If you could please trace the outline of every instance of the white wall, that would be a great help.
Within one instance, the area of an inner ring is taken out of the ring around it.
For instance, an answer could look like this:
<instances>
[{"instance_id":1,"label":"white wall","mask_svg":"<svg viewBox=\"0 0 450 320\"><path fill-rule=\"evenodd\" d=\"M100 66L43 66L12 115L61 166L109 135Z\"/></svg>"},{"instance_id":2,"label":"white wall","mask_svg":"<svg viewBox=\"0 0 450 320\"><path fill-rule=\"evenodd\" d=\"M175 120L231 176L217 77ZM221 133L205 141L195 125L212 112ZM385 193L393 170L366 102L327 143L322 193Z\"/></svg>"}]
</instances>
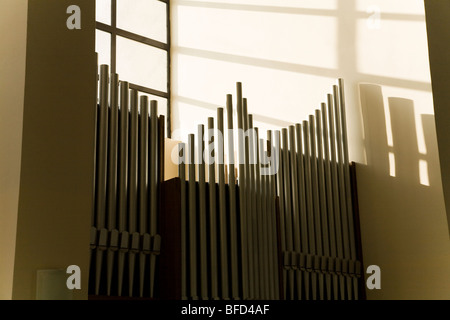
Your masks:
<instances>
[{"instance_id":1,"label":"white wall","mask_svg":"<svg viewBox=\"0 0 450 320\"><path fill-rule=\"evenodd\" d=\"M0 0L0 23L0 257L0 299L11 299L12 295L13 272L14 268L14 252L15 246L20 175L21 153L21 147L25 75L26 30L27 22L27 0Z\"/></svg>"},{"instance_id":2,"label":"white wall","mask_svg":"<svg viewBox=\"0 0 450 320\"><path fill-rule=\"evenodd\" d=\"M368 292L368 299L381 299L450 298L450 249L435 132L423 2L419 0L321 0L286 0L282 2L271 0L194 1L188 0L173 0L172 5L172 81L173 129L180 129L173 137L186 141L186 134L196 132L196 125L215 115L217 106L224 106L226 93L235 93L235 82L243 82L244 95L249 100L249 112L255 114L256 126L273 129L306 119L324 100L338 77L343 77L346 82L348 128L351 160L357 162L358 182L364 261L366 265L378 264L382 271L382 290Z\"/></svg>"}]
</instances>

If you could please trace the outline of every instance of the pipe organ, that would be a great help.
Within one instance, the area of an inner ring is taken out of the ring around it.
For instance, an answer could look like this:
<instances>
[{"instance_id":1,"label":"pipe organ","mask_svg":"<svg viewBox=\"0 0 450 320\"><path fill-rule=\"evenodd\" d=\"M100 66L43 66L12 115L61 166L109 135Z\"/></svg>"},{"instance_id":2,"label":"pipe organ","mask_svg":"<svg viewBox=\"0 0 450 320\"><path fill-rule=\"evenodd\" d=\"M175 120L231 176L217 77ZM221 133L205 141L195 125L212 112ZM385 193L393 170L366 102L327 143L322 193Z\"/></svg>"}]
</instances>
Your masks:
<instances>
[{"instance_id":1,"label":"pipe organ","mask_svg":"<svg viewBox=\"0 0 450 320\"><path fill-rule=\"evenodd\" d=\"M116 74L109 75L109 67L103 64L100 68L99 83L99 98L97 107L95 185L95 209L92 215L91 244L90 294L96 295L142 297L154 297L156 266L156 258L160 251L161 238L158 232L158 214L159 210L158 189L163 179L163 162L161 158L164 148L164 116L158 116L156 101L148 101L148 97L143 96L139 99L137 90L130 90L128 82L120 82Z\"/></svg>"},{"instance_id":2,"label":"pipe organ","mask_svg":"<svg viewBox=\"0 0 450 320\"><path fill-rule=\"evenodd\" d=\"M236 83L236 100L228 93L224 108L218 107L216 118L210 117L184 142L178 143L175 151L179 177L164 181L164 163L167 159L164 144L164 116L157 116L157 103L141 97L124 82L119 83L118 75L108 75L108 66L102 65L100 69L97 114L95 209L92 216L90 296L123 296L135 298L206 300L286 299L291 300L354 300L364 298L361 252L354 166L349 162L345 106L344 83L340 78L327 97L327 101L306 120L280 130L268 130L266 139L261 139L259 129L253 125L253 115L248 112L247 99L243 96L241 83ZM235 109L238 117L232 116Z\"/></svg>"}]
</instances>

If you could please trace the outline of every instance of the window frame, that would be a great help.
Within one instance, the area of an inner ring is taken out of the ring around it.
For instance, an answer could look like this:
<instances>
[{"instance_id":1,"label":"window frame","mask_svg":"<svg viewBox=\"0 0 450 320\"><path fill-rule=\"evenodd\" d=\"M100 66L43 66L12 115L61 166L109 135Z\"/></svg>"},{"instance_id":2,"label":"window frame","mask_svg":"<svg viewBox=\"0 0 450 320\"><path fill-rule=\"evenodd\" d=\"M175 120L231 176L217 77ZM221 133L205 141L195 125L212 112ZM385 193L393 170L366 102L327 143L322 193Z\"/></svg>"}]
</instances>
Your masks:
<instances>
[{"instance_id":1,"label":"window frame","mask_svg":"<svg viewBox=\"0 0 450 320\"><path fill-rule=\"evenodd\" d=\"M170 50L171 46L171 39L170 35L171 31L170 26L170 0L148 0L151 1L159 1L166 4L166 43L161 42L138 34L121 29L117 27L117 0L111 0L111 25L96 21L96 29L110 34L111 38L110 66L112 75L116 73L117 57L117 36L119 36L153 47L166 51L167 57L167 85L166 92L139 85L134 83L129 83L129 87L139 92L152 95L167 99L166 122L167 129L166 132L167 137L171 138L171 58L170 60L171 54Z\"/></svg>"}]
</instances>

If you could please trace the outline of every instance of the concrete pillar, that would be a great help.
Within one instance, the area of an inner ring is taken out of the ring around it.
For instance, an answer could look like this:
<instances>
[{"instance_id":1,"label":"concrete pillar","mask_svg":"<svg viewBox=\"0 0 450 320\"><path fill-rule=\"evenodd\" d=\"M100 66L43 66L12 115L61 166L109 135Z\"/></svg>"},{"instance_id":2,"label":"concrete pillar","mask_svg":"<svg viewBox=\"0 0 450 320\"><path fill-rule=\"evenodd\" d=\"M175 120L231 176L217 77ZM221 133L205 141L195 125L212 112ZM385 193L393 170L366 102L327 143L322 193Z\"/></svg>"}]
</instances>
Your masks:
<instances>
[{"instance_id":1,"label":"concrete pillar","mask_svg":"<svg viewBox=\"0 0 450 320\"><path fill-rule=\"evenodd\" d=\"M96 89L95 30L95 0L29 0L26 51L26 63L20 181L12 299L36 299L36 275L38 270L49 269L64 269L71 265L78 265L81 269L81 290L74 290L73 299L86 299L88 286L90 217L93 209L94 144ZM81 10L81 29L68 30L66 23L69 16L66 9L71 5L77 5Z\"/></svg>"}]
</instances>

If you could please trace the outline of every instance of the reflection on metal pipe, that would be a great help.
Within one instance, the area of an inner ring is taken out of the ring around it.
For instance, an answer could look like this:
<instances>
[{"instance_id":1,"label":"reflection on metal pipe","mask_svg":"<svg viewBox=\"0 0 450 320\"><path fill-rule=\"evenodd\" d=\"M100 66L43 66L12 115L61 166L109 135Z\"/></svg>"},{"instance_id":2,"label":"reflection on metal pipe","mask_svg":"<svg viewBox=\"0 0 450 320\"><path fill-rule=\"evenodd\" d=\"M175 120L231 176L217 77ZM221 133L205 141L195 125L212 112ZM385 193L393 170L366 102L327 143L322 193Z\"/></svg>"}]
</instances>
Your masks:
<instances>
[{"instance_id":1,"label":"reflection on metal pipe","mask_svg":"<svg viewBox=\"0 0 450 320\"><path fill-rule=\"evenodd\" d=\"M254 259L254 244L253 239L252 216L251 209L252 211L251 190L250 165L249 136L247 135L249 126L247 103L247 98L242 98L242 124L244 137L240 137L244 142L242 150L244 163L244 172L240 173L240 177L239 181L244 183L239 187L243 187L244 203L243 203L245 211L244 219L246 219L246 229L243 231L247 238L248 250L247 249L248 265L249 299L255 299L255 269L256 265ZM241 97L243 92L239 92L242 88L240 85L240 90L238 86L238 100L240 95ZM239 106L238 108L238 117L239 115Z\"/></svg>"},{"instance_id":2,"label":"reflection on metal pipe","mask_svg":"<svg viewBox=\"0 0 450 320\"><path fill-rule=\"evenodd\" d=\"M257 203L257 198L256 179L258 179L256 175L256 156L256 147L253 122L253 115L248 115L249 141L248 148L249 146L249 156L248 160L250 164L247 172L249 172L248 187L250 194L248 199L249 207L249 213L250 219L249 228L251 232L250 240L253 244L253 250L249 251L253 257L254 275L254 298L258 300L261 296L260 286L261 288L259 261L259 257L260 253L258 248L259 244L258 232ZM247 106L245 102L245 110Z\"/></svg>"},{"instance_id":3,"label":"reflection on metal pipe","mask_svg":"<svg viewBox=\"0 0 450 320\"><path fill-rule=\"evenodd\" d=\"M151 249L152 253L150 255L150 297L154 297L154 284L156 268L156 256L154 253L154 249L159 250L157 247L157 218L158 202L157 198L159 173L158 166L159 163L158 158L158 118L157 101L153 99L150 103L150 171L149 180L150 202L150 226L149 231L152 238L153 245Z\"/></svg>"},{"instance_id":4,"label":"reflection on metal pipe","mask_svg":"<svg viewBox=\"0 0 450 320\"><path fill-rule=\"evenodd\" d=\"M188 296L187 287L187 245L188 241L187 236L187 213L186 180L186 145L180 142L178 152L180 162L178 166L179 170L180 184L180 197L181 201L180 205L181 211L181 299L186 301Z\"/></svg>"},{"instance_id":5,"label":"reflection on metal pipe","mask_svg":"<svg viewBox=\"0 0 450 320\"><path fill-rule=\"evenodd\" d=\"M348 146L348 141L346 119L345 92L344 94L344 80L339 78L338 82L339 86L340 108L340 119L342 131L343 154L344 168L344 176L345 190L347 205L348 214L347 214L349 234L350 244L350 253L351 263L356 263L356 248L354 226L354 221L351 189L350 172L350 166ZM356 275L356 265L354 265L355 276L352 277L354 295L353 296L354 300L358 299L358 281Z\"/></svg>"},{"instance_id":6,"label":"reflection on metal pipe","mask_svg":"<svg viewBox=\"0 0 450 320\"><path fill-rule=\"evenodd\" d=\"M234 160L234 148L233 127L233 119L232 96L228 94L226 103L227 111L228 135L228 155L229 177L228 181L229 187L229 192L230 206L229 210L230 236L230 245L231 281L231 295L233 299L239 299L238 264L238 258L237 237L238 233L237 224L237 217L236 190L236 182ZM242 248L242 260L246 254L245 248ZM240 192L241 194L241 188L239 188Z\"/></svg>"},{"instance_id":7,"label":"reflection on metal pipe","mask_svg":"<svg viewBox=\"0 0 450 320\"><path fill-rule=\"evenodd\" d=\"M337 249L337 257L340 259L336 259L336 263L339 264L337 268L341 269L341 262L344 257L343 246L343 242L341 220L341 211L339 199L338 172L336 156L335 124L333 110L334 103L333 101L333 97L330 93L328 96L328 118L330 137L331 170L331 177L333 189L333 201L335 224L336 235ZM343 275L339 273L339 280L340 296L343 300L345 296L345 285L344 283L345 279Z\"/></svg>"},{"instance_id":8,"label":"reflection on metal pipe","mask_svg":"<svg viewBox=\"0 0 450 320\"><path fill-rule=\"evenodd\" d=\"M210 242L210 257L211 279L211 291L212 299L217 300L219 299L218 286L218 270L217 237L217 221L216 217L217 215L216 192L216 180L215 173L216 157L214 145L215 145L214 124L214 118L210 117L208 120L208 135L207 139L208 145L208 154L210 158L210 162L208 166L209 192L209 220Z\"/></svg>"},{"instance_id":9,"label":"reflection on metal pipe","mask_svg":"<svg viewBox=\"0 0 450 320\"><path fill-rule=\"evenodd\" d=\"M229 299L228 279L228 252L227 221L226 201L225 178L224 151L224 147L223 143L218 145L218 163L219 185L219 214L220 236L220 254L221 292L222 299L227 300ZM218 135L223 137L224 129L223 108L217 108L217 117Z\"/></svg>"},{"instance_id":10,"label":"reflection on metal pipe","mask_svg":"<svg viewBox=\"0 0 450 320\"><path fill-rule=\"evenodd\" d=\"M299 194L298 178L297 153L295 142L295 126L289 126L289 137L290 159L290 166L292 186L292 205L293 203L292 212L293 236L293 250L297 253L301 252L300 229L300 206L298 194ZM302 277L301 272L297 265L295 265L296 290L296 294L299 300L302 298Z\"/></svg>"},{"instance_id":11,"label":"reflection on metal pipe","mask_svg":"<svg viewBox=\"0 0 450 320\"><path fill-rule=\"evenodd\" d=\"M149 142L148 139L149 113L148 96L141 96L140 101L140 125L139 132L140 130L139 139L139 175L138 179L139 191L139 233L142 239L148 230L147 227L148 197L147 199L148 187L148 146ZM146 266L146 254L143 252L139 252L139 296L143 298L145 272Z\"/></svg>"},{"instance_id":12,"label":"reflection on metal pipe","mask_svg":"<svg viewBox=\"0 0 450 320\"><path fill-rule=\"evenodd\" d=\"M100 101L99 124L98 157L96 187L96 227L100 232L101 237L96 252L96 273L95 292L98 296L100 289L100 284L103 256L104 250L106 247L106 236L107 232L105 222L106 206L107 157L108 110L108 101L109 67L103 64L100 68Z\"/></svg>"},{"instance_id":13,"label":"reflection on metal pipe","mask_svg":"<svg viewBox=\"0 0 450 320\"><path fill-rule=\"evenodd\" d=\"M242 298L245 299L251 298L251 287L249 287L249 282L251 270L249 270L248 249L247 217L245 176L246 176L244 160L245 161L243 129L244 129L243 120L242 84L238 82L236 85L237 97L237 119L238 139L238 150L239 186L239 213L240 231L241 261L242 283ZM229 128L229 141L230 145L233 145L233 138L231 138L233 130L233 109L230 95L227 95L227 106ZM232 176L234 179L234 164L230 163L230 192L233 198L234 194L234 183L232 180ZM237 289L237 277L233 277L235 272L237 276L237 263L235 267L232 260L232 282L233 288ZM232 151L230 148L229 155L229 159L234 158L234 147ZM231 208L237 208L234 199L231 203ZM233 297L238 298L238 292L233 290ZM234 257L234 251L232 247L232 257ZM232 223L231 227L234 228L234 224ZM233 235L232 242L235 238ZM231 234L234 234L233 229ZM236 258L237 256L237 249L236 251Z\"/></svg>"},{"instance_id":14,"label":"reflection on metal pipe","mask_svg":"<svg viewBox=\"0 0 450 320\"><path fill-rule=\"evenodd\" d=\"M115 252L116 252L118 245L118 232L116 228L117 200L117 161L118 139L118 118L119 108L118 104L119 96L119 82L117 74L111 74L111 80L109 126L109 132L108 139L109 143L108 154L108 198L107 202L108 218L108 232L110 235L110 245L107 251L107 296L111 295L111 289L113 273Z\"/></svg>"},{"instance_id":15,"label":"reflection on metal pipe","mask_svg":"<svg viewBox=\"0 0 450 320\"><path fill-rule=\"evenodd\" d=\"M200 236L199 240L200 244L200 272L201 296L203 300L208 300L208 284L207 279L208 274L207 261L207 235L206 212L206 196L205 173L205 165L203 157L204 152L205 148L204 139L204 125L199 125L197 139L198 137L198 154L199 198L199 230Z\"/></svg>"},{"instance_id":16,"label":"reflection on metal pipe","mask_svg":"<svg viewBox=\"0 0 450 320\"><path fill-rule=\"evenodd\" d=\"M189 189L188 193L189 197L189 232L190 270L191 299L198 300L197 285L197 232L196 223L197 219L196 196L196 186L195 163L195 136L191 133L188 138L189 160Z\"/></svg>"},{"instance_id":17,"label":"reflection on metal pipe","mask_svg":"<svg viewBox=\"0 0 450 320\"><path fill-rule=\"evenodd\" d=\"M321 111L316 109L315 116L316 125L317 147L318 152L317 155L317 164L318 168L317 172L318 176L319 197L320 203L321 228L321 232L323 240L323 250L320 268L322 273L325 278L325 282L326 288L321 289L326 291L327 296L327 300L331 300L331 279L330 275L326 270L327 264L326 257L330 257L329 238L328 224L327 209L327 202L325 186L324 160L323 155L323 147L322 122ZM325 298L322 292L321 301Z\"/></svg>"},{"instance_id":18,"label":"reflection on metal pipe","mask_svg":"<svg viewBox=\"0 0 450 320\"><path fill-rule=\"evenodd\" d=\"M139 117L138 110L138 94L136 90L131 90L131 97L130 101L131 105L130 124L130 152L129 157L130 161L129 166L129 218L128 229L131 239L131 249L128 255L128 267L129 275L128 279L129 297L133 296L135 260L135 257L137 246L136 240L139 240L139 235L136 233L137 229L137 213L138 171L138 121Z\"/></svg>"},{"instance_id":19,"label":"reflection on metal pipe","mask_svg":"<svg viewBox=\"0 0 450 320\"><path fill-rule=\"evenodd\" d=\"M126 82L120 82L120 126L119 165L120 163L118 187L119 198L118 209L119 213L118 228L119 233L122 235L127 231L127 226L128 178L128 156L129 122L129 84ZM123 284L123 278L125 258L127 246L122 236L120 241L118 257L118 296L122 296Z\"/></svg>"},{"instance_id":20,"label":"reflection on metal pipe","mask_svg":"<svg viewBox=\"0 0 450 320\"><path fill-rule=\"evenodd\" d=\"M293 252L293 229L292 214L290 178L291 174L291 168L289 164L290 158L289 154L288 137L288 132L286 128L282 128L282 138L283 162L284 174L283 178L284 182L285 198L284 200L285 212L286 244L286 248L288 253ZM291 268L288 272L289 297L292 301L294 298L294 273Z\"/></svg>"}]
</instances>

